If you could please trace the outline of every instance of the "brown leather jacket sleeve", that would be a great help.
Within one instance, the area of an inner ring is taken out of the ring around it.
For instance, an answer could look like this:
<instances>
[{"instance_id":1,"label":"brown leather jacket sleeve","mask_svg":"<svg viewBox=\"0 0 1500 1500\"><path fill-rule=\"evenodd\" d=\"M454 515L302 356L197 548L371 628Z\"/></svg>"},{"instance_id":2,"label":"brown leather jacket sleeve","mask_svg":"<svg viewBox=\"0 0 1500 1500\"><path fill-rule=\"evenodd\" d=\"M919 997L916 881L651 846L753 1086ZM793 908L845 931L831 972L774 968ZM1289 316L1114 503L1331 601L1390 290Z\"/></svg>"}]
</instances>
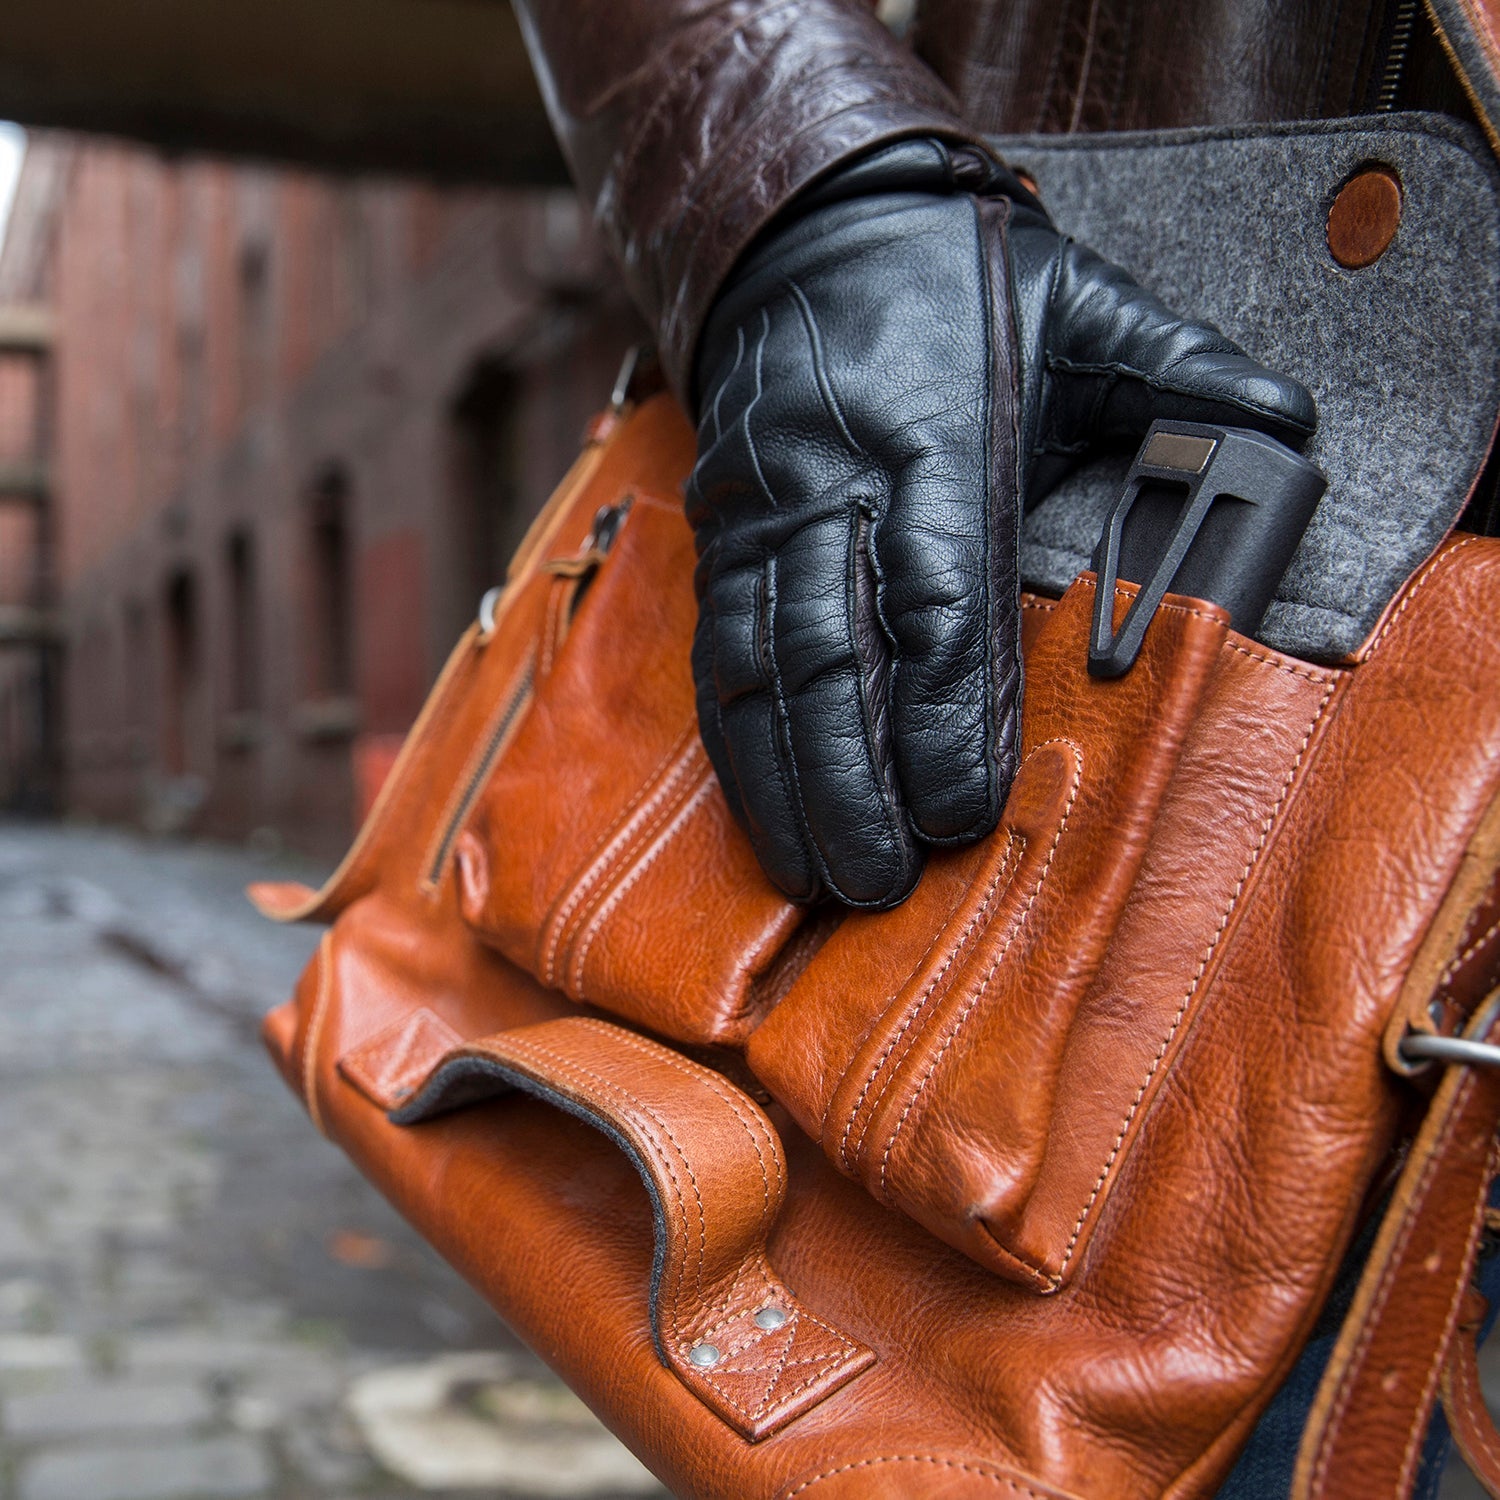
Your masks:
<instances>
[{"instance_id":1,"label":"brown leather jacket sleeve","mask_svg":"<svg viewBox=\"0 0 1500 1500\"><path fill-rule=\"evenodd\" d=\"M691 364L698 333L718 287L756 232L802 189L842 161L885 141L922 134L965 142L978 140L935 75L886 32L860 0L516 0L516 7L553 124L576 179L642 310L655 325L664 366L678 394L690 399Z\"/></svg>"}]
</instances>

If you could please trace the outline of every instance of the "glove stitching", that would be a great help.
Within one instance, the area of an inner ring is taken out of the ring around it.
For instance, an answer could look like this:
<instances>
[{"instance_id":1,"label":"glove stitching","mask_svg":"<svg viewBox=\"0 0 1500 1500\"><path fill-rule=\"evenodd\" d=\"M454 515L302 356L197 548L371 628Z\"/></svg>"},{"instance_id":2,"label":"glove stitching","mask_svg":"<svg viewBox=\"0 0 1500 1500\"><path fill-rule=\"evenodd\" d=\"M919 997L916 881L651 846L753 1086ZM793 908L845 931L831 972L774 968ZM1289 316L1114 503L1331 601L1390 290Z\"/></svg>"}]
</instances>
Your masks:
<instances>
[{"instance_id":1,"label":"glove stitching","mask_svg":"<svg viewBox=\"0 0 1500 1500\"><path fill-rule=\"evenodd\" d=\"M770 321L768 310L761 308L762 328L756 345L755 360L755 394L739 420L743 423L746 443L754 469L757 481L770 507L774 510L779 508L775 495L765 477L758 449L750 425L751 414L762 398L765 389L763 370L765 348L769 337Z\"/></svg>"},{"instance_id":2,"label":"glove stitching","mask_svg":"<svg viewBox=\"0 0 1500 1500\"><path fill-rule=\"evenodd\" d=\"M785 284L797 307L811 346L813 372L824 403L845 442L852 451L869 462L872 457L857 441L850 430L830 379L821 334L807 297L797 282L788 278Z\"/></svg>"},{"instance_id":3,"label":"glove stitching","mask_svg":"<svg viewBox=\"0 0 1500 1500\"><path fill-rule=\"evenodd\" d=\"M743 325L736 328L736 350L735 359L728 376L719 382L710 410L713 421L713 443L717 444L723 438L723 429L720 409L725 390L742 365L745 352L745 335Z\"/></svg>"},{"instance_id":4,"label":"glove stitching","mask_svg":"<svg viewBox=\"0 0 1500 1500\"><path fill-rule=\"evenodd\" d=\"M981 664L982 708L985 758L983 804L979 816L945 841L965 841L976 832L983 832L994 796L993 769L990 760L995 740L993 655L997 635L992 524L997 500L994 469L994 405L996 397L995 364L998 352L995 301L984 235L984 223L977 198L970 200L974 220L977 280L982 302L987 357L984 362L984 523L980 529L983 552L980 575L985 593L981 603L986 630ZM999 228L1001 254L1008 259L1008 209L1002 209ZM1014 499L1019 507L1019 491Z\"/></svg>"},{"instance_id":5,"label":"glove stitching","mask_svg":"<svg viewBox=\"0 0 1500 1500\"><path fill-rule=\"evenodd\" d=\"M761 603L757 627L762 670L768 681L772 711L769 723L771 756L782 791L784 803L791 813L811 874L807 899L816 897L820 884L836 890L818 851L811 840L795 765L786 743L787 709L779 671L771 643L774 632L774 613L776 597L776 556L773 552L764 558L759 596Z\"/></svg>"},{"instance_id":6,"label":"glove stitching","mask_svg":"<svg viewBox=\"0 0 1500 1500\"><path fill-rule=\"evenodd\" d=\"M861 652L860 634L857 621L858 564L861 550L860 543L861 517L870 520L872 532L879 519L858 500L850 506L848 557L845 572L846 621L848 626L850 649L854 664L866 756L879 799L887 833L899 850L905 841L899 804L893 797L887 779L887 768L882 766L878 752L876 732L869 701L869 673ZM893 690L898 653L891 649L891 686ZM867 539L863 552L872 561L873 548ZM883 632L884 625L877 605L876 616ZM893 765L888 769L900 781ZM877 597L880 578L877 573Z\"/></svg>"},{"instance_id":7,"label":"glove stitching","mask_svg":"<svg viewBox=\"0 0 1500 1500\"><path fill-rule=\"evenodd\" d=\"M1048 353L1047 360L1048 370L1072 374L1109 376L1115 379L1128 378L1138 381L1153 391L1236 408L1266 417L1286 428L1309 433L1313 430L1294 420L1282 409L1229 394L1212 395L1176 384L1119 361L1099 364L1070 360L1065 356Z\"/></svg>"}]
</instances>

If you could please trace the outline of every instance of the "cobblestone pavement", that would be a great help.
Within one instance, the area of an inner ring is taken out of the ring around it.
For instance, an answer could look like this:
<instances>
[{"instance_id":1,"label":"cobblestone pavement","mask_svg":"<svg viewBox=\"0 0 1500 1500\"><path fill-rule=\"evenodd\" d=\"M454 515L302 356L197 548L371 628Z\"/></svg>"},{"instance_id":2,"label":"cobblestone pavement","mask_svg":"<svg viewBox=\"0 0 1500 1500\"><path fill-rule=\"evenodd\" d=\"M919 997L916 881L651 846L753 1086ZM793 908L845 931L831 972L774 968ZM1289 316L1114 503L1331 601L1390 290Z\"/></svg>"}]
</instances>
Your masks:
<instances>
[{"instance_id":1,"label":"cobblestone pavement","mask_svg":"<svg viewBox=\"0 0 1500 1500\"><path fill-rule=\"evenodd\" d=\"M225 846L151 842L116 832L0 823L0 1392L0 1500L457 1500L472 1496L662 1497L663 1491L311 1127L266 1061L256 1033L260 1015L287 995L318 934L263 923L240 894L252 878L318 878L318 872ZM1482 1491L1456 1463L1445 1477L1441 1500L1468 1500ZM1500 1396L1500 1335L1484 1351L1486 1384Z\"/></svg>"},{"instance_id":2,"label":"cobblestone pavement","mask_svg":"<svg viewBox=\"0 0 1500 1500\"><path fill-rule=\"evenodd\" d=\"M661 1496L662 1490L312 1129L266 1061L255 1032L261 1013L288 994L317 934L276 928L256 917L239 892L250 879L312 873L222 846L157 843L99 830L0 824L0 1401L0 1500L356 1500L407 1500L418 1495Z\"/></svg>"}]
</instances>

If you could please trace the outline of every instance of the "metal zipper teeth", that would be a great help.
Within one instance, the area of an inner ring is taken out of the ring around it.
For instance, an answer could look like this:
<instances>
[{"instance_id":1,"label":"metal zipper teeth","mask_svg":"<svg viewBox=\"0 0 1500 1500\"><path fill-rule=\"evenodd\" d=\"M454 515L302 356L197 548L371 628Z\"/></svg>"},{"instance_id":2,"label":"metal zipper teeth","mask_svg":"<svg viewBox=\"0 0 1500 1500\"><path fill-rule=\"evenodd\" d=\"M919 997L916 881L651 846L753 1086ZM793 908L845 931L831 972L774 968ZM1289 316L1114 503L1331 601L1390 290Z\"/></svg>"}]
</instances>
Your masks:
<instances>
[{"instance_id":1,"label":"metal zipper teeth","mask_svg":"<svg viewBox=\"0 0 1500 1500\"><path fill-rule=\"evenodd\" d=\"M486 742L482 756L474 769L446 826L427 874L428 883L435 886L441 880L457 837L521 713L531 699L534 682L534 663L528 663L494 729Z\"/></svg>"},{"instance_id":2,"label":"metal zipper teeth","mask_svg":"<svg viewBox=\"0 0 1500 1500\"><path fill-rule=\"evenodd\" d=\"M1393 112L1406 67L1419 0L1401 0L1396 9L1391 29L1391 37L1379 91L1373 108L1376 113Z\"/></svg>"}]
</instances>

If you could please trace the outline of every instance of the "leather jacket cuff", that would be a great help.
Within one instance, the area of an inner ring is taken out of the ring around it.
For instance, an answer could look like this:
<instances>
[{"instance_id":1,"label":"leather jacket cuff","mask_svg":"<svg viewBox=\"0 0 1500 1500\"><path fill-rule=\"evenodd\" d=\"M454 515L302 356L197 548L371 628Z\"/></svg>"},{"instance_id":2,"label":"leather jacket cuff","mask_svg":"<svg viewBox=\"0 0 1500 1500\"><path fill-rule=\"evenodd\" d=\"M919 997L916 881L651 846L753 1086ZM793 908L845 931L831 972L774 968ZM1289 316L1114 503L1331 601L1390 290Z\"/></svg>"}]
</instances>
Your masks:
<instances>
[{"instance_id":1,"label":"leather jacket cuff","mask_svg":"<svg viewBox=\"0 0 1500 1500\"><path fill-rule=\"evenodd\" d=\"M979 138L942 110L905 102L865 101L846 106L832 114L812 113L789 139L776 131L759 138L748 135L736 145L732 164L726 160L683 208L675 233L663 234L649 265L661 278L654 288L633 288L642 307L657 306L658 346L668 378L691 409L690 377L699 336L716 296L736 264L761 233L809 188L850 160L884 144L914 137L980 145Z\"/></svg>"},{"instance_id":2,"label":"leather jacket cuff","mask_svg":"<svg viewBox=\"0 0 1500 1500\"><path fill-rule=\"evenodd\" d=\"M638 305L656 328L664 369L679 395L687 397L693 352L710 306L734 264L765 226L808 187L880 145L917 136L983 149L982 137L959 116L957 104L935 74L886 31L861 0L721 0L708 4L671 0L515 0L554 125L579 185Z\"/></svg>"}]
</instances>

